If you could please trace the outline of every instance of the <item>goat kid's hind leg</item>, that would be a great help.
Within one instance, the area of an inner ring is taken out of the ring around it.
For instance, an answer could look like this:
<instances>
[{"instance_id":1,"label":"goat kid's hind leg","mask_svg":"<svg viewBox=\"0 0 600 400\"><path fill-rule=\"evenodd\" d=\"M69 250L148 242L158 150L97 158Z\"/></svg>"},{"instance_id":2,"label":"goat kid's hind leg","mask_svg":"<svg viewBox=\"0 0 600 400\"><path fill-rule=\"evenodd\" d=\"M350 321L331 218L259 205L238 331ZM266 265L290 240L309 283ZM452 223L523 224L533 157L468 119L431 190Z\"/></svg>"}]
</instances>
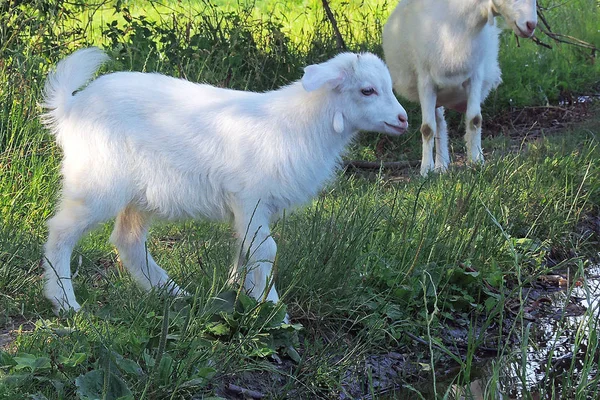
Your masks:
<instances>
[{"instance_id":1,"label":"goat kid's hind leg","mask_svg":"<svg viewBox=\"0 0 600 400\"><path fill-rule=\"evenodd\" d=\"M430 171L434 169L434 160L433 156L434 144L434 139L436 136L437 127L436 122L436 95L433 82L427 78L423 78L419 77L418 89L422 115L422 124L420 129L422 136L422 159L420 172L422 176L427 176Z\"/></svg>"},{"instance_id":2,"label":"goat kid's hind leg","mask_svg":"<svg viewBox=\"0 0 600 400\"><path fill-rule=\"evenodd\" d=\"M71 254L80 237L98 223L110 218L112 216L103 214L102 207L95 207L93 202L87 200L64 197L60 202L57 213L47 222L49 232L47 241L45 245L44 256L42 263L45 270L44 276L45 280L45 295L52 303L55 312L70 310L78 311L81 307L75 298L71 277L70 264Z\"/></svg>"},{"instance_id":3,"label":"goat kid's hind leg","mask_svg":"<svg viewBox=\"0 0 600 400\"><path fill-rule=\"evenodd\" d=\"M466 116L466 129L465 140L467 152L467 161L473 163L483 163L484 159L481 143L482 121L481 108L482 86L483 82L479 76L474 76L471 80L470 84Z\"/></svg>"},{"instance_id":4,"label":"goat kid's hind leg","mask_svg":"<svg viewBox=\"0 0 600 400\"><path fill-rule=\"evenodd\" d=\"M444 116L444 107L437 107L435 111L437 127L437 131L435 137L435 149L436 153L435 160L435 170L439 172L446 172L450 163L447 125Z\"/></svg>"},{"instance_id":5,"label":"goat kid's hind leg","mask_svg":"<svg viewBox=\"0 0 600 400\"><path fill-rule=\"evenodd\" d=\"M186 293L181 288L171 281L168 275L153 259L146 247L146 241L150 220L149 216L139 211L132 206L128 206L118 214L112 234L110 239L117 249L122 262L137 283L142 287L147 290L157 287L165 287L171 295L185 295Z\"/></svg>"},{"instance_id":6,"label":"goat kid's hind leg","mask_svg":"<svg viewBox=\"0 0 600 400\"><path fill-rule=\"evenodd\" d=\"M258 300L264 297L267 289L266 300L276 302L280 300L274 284L273 267L277 249L276 243L270 234L270 230L268 225L269 219L265 217L259 217L256 211L249 222L247 218L236 216L236 232L239 236L240 244L240 249L239 260L233 267L230 276L230 282L240 275L245 276L244 287L249 295Z\"/></svg>"}]
</instances>

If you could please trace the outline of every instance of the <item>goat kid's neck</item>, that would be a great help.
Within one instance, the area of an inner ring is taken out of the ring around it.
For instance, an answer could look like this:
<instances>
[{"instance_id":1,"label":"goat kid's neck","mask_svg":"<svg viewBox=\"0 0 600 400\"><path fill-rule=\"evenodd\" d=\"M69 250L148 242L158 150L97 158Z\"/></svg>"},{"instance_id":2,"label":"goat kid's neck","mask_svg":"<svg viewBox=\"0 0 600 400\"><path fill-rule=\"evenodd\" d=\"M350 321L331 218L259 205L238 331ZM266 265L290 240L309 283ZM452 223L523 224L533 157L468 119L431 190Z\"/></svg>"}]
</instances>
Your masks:
<instances>
[{"instance_id":1,"label":"goat kid's neck","mask_svg":"<svg viewBox=\"0 0 600 400\"><path fill-rule=\"evenodd\" d=\"M298 104L286 105L298 115L298 121L304 121L302 129L310 136L316 136L317 139L333 147L344 146L359 132L344 114L345 110L340 107L340 97L344 95L337 93L328 88L324 88L313 92L306 92L298 82L289 88L304 94L293 98L299 99Z\"/></svg>"}]
</instances>

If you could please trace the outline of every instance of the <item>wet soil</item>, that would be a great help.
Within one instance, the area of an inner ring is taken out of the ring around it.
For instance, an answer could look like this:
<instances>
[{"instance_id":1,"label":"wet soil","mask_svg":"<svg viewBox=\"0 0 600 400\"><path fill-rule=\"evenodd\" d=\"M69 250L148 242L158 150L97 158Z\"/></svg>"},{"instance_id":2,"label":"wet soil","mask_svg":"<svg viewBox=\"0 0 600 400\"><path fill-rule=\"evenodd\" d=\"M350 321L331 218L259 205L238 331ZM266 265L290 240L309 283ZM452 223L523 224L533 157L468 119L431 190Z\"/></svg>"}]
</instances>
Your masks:
<instances>
[{"instance_id":1,"label":"wet soil","mask_svg":"<svg viewBox=\"0 0 600 400\"><path fill-rule=\"evenodd\" d=\"M550 361L553 366L549 374L557 374L570 368L572 361L582 357L585 346L573 351L577 329L585 318L599 318L600 286L600 264L589 268L587 276L572 280L572 271L566 270L539 277L524 287L521 293L522 301L515 298L506 302L504 309L504 320L501 329L496 322L487 326L484 315L477 321L445 320L441 334L436 335L446 348L450 350L458 357L465 361L468 347L469 335L485 338L477 347L473 358L471 377L472 381L462 385L455 385L455 379L461 372L461 367L449 357L442 356L435 364L435 387L428 362L430 343L426 340L407 333L410 343L392 351L364 355L357 359L355 364L344 372L338 394L313 392L310 398L336 398L341 400L383 398L413 398L416 390L425 399L433 399L451 389L457 399L469 392L468 398L482 399L485 386L491 371L491 365L522 347L521 327L528 324L530 331L525 363L519 358L507 362L508 367L500 378L503 399L521 399L520 394L526 384L529 393L535 393L536 388L543 386L548 378L546 366ZM304 368L290 360L277 357L274 361L265 361L260 370L248 370L240 374L234 374L224 377L219 387L214 388L217 395L229 399L292 398L308 398L306 389L296 393L292 376L299 373ZM525 384L518 368L527 364ZM520 365L511 369L510 362ZM332 365L337 361L333 356Z\"/></svg>"}]
</instances>

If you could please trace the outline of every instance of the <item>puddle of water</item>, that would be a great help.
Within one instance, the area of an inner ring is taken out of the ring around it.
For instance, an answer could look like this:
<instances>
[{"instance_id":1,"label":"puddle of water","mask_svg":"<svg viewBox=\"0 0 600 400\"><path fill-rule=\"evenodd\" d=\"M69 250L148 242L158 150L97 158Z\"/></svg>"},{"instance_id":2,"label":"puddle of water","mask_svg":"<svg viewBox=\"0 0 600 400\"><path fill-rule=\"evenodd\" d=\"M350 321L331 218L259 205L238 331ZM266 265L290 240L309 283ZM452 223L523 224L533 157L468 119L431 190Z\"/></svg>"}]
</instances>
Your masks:
<instances>
[{"instance_id":1,"label":"puddle of water","mask_svg":"<svg viewBox=\"0 0 600 400\"><path fill-rule=\"evenodd\" d=\"M592 363L588 358L588 366L584 368L589 336L600 332L600 264L587 269L585 278L577 281L572 289L549 292L536 290L537 302L544 310L536 315L535 320L530 323L525 322L523 330L515 334L517 340L522 341L513 345L510 353L494 358L490 358L472 367L472 382L465 386L454 385L449 381L439 382L434 389L433 382L415 385L414 390L405 386L383 396L383 398L405 398L436 399L448 394L450 399L471 400L493 399L497 400L544 399L569 399L574 398L561 387L562 381L567 377L566 381L577 382L582 379L583 369L590 380L600 373L600 363L598 353ZM600 396L600 391L587 398L597 400Z\"/></svg>"},{"instance_id":2,"label":"puddle of water","mask_svg":"<svg viewBox=\"0 0 600 400\"><path fill-rule=\"evenodd\" d=\"M591 103L596 100L600 98L600 94L595 94L593 95L581 95L576 98L568 100L563 100L559 101L558 105L560 106L564 106L574 104L586 104Z\"/></svg>"},{"instance_id":3,"label":"puddle of water","mask_svg":"<svg viewBox=\"0 0 600 400\"><path fill-rule=\"evenodd\" d=\"M527 346L517 344L513 354L490 360L480 367L483 377L495 376L499 386L497 394L484 396L485 388L491 378L481 378L471 382L470 389L460 388L466 393L456 398L477 400L487 398L507 400L520 399L539 399L542 393L548 393L543 398L572 398L561 394L566 388L561 387L561 381L577 382L582 379L581 373L588 373L588 380L593 379L599 372L600 365L597 356L591 364L589 358L594 356L588 355L588 366L583 365L589 345L594 347L594 343L588 343L591 334L597 334L599 329L600 311L600 265L596 265L586 270L586 277L575 284L572 290L554 292L548 296L552 301L551 310L524 328L523 341L528 334ZM519 350L525 347L526 353Z\"/></svg>"}]
</instances>

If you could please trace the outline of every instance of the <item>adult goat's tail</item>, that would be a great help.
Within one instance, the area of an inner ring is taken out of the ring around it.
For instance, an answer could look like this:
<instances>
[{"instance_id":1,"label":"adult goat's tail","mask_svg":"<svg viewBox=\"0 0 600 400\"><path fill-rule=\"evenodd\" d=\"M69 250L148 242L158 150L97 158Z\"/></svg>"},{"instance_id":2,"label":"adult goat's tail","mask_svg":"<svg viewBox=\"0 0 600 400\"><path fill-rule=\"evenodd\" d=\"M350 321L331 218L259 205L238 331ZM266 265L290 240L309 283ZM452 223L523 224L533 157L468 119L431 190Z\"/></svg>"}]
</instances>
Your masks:
<instances>
[{"instance_id":1,"label":"adult goat's tail","mask_svg":"<svg viewBox=\"0 0 600 400\"><path fill-rule=\"evenodd\" d=\"M70 103L75 91L79 89L90 80L102 64L106 62L109 58L103 51L96 47L92 47L84 49L78 50L58 63L55 71L49 73L45 85L42 106L48 111L42 117L42 122L54 131L58 128L56 125L65 114L69 112Z\"/></svg>"}]
</instances>

